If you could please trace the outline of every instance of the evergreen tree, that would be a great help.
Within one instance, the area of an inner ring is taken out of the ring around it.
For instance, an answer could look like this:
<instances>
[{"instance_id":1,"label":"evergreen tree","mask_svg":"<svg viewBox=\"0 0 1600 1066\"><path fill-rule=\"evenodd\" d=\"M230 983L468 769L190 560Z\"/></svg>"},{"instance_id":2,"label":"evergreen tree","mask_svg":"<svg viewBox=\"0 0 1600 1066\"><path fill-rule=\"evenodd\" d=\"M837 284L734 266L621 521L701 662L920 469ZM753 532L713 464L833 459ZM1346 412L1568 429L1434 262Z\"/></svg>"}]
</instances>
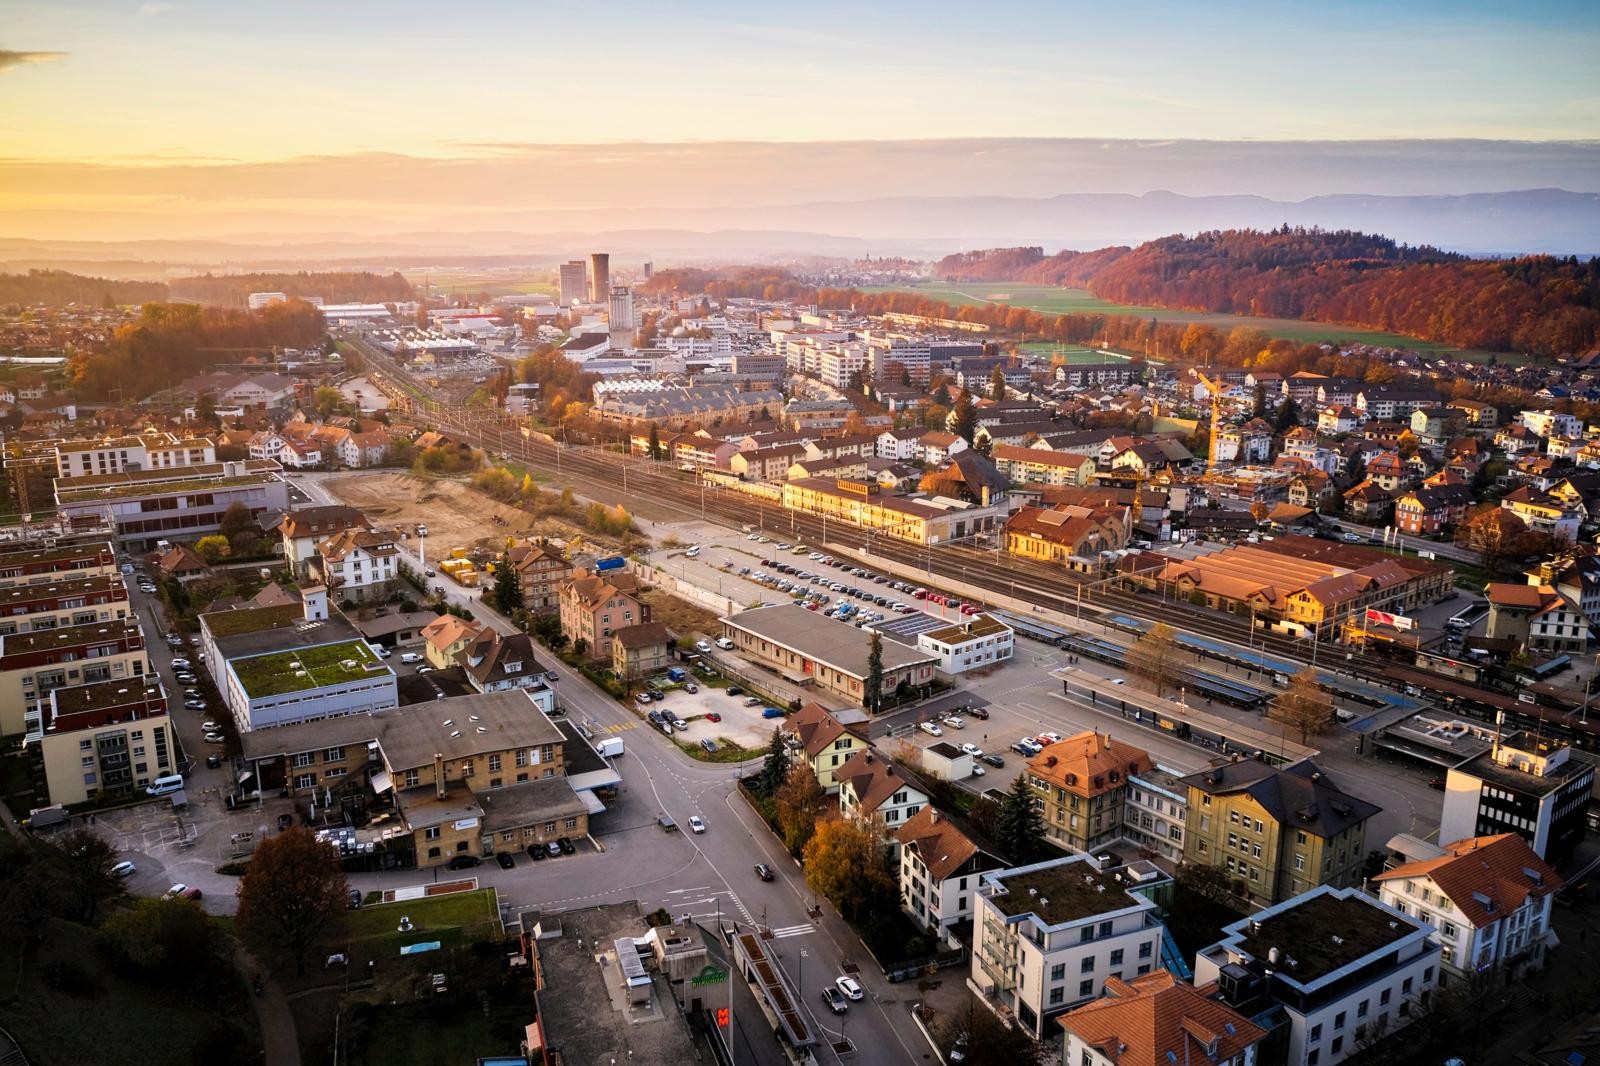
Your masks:
<instances>
[{"instance_id":1,"label":"evergreen tree","mask_svg":"<svg viewBox=\"0 0 1600 1066\"><path fill-rule=\"evenodd\" d=\"M1280 435L1300 425L1300 412L1297 402L1291 397L1287 397L1280 406L1274 424L1274 432Z\"/></svg>"},{"instance_id":2,"label":"evergreen tree","mask_svg":"<svg viewBox=\"0 0 1600 1066\"><path fill-rule=\"evenodd\" d=\"M994 839L1004 856L1014 864L1025 864L1039 854L1044 839L1045 827L1042 817L1037 809L1025 774L1019 774L1002 802L994 823Z\"/></svg>"},{"instance_id":3,"label":"evergreen tree","mask_svg":"<svg viewBox=\"0 0 1600 1066\"><path fill-rule=\"evenodd\" d=\"M996 365L991 372L990 385L990 399L999 401L1004 399L1006 386L1004 372L1002 366Z\"/></svg>"},{"instance_id":4,"label":"evergreen tree","mask_svg":"<svg viewBox=\"0 0 1600 1066\"><path fill-rule=\"evenodd\" d=\"M881 709L883 682L882 636L879 632L873 631L870 641L865 687L866 705L869 712L875 714Z\"/></svg>"},{"instance_id":5,"label":"evergreen tree","mask_svg":"<svg viewBox=\"0 0 1600 1066\"><path fill-rule=\"evenodd\" d=\"M524 606L522 593L516 572L506 556L502 555L496 568L492 597L497 609L503 614L508 615Z\"/></svg>"},{"instance_id":6,"label":"evergreen tree","mask_svg":"<svg viewBox=\"0 0 1600 1066\"><path fill-rule=\"evenodd\" d=\"M790 770L790 755L782 729L775 726L772 733L764 763L758 776L757 789L762 796L771 796L781 787Z\"/></svg>"},{"instance_id":7,"label":"evergreen tree","mask_svg":"<svg viewBox=\"0 0 1600 1066\"><path fill-rule=\"evenodd\" d=\"M1267 412L1267 408L1264 385L1258 383L1255 388L1255 394L1254 403L1251 414L1251 418L1265 418Z\"/></svg>"},{"instance_id":8,"label":"evergreen tree","mask_svg":"<svg viewBox=\"0 0 1600 1066\"><path fill-rule=\"evenodd\" d=\"M968 445L972 444L978 424L978 412L968 393L963 392L951 415L952 422L950 431L961 437Z\"/></svg>"},{"instance_id":9,"label":"evergreen tree","mask_svg":"<svg viewBox=\"0 0 1600 1066\"><path fill-rule=\"evenodd\" d=\"M648 452L651 459L658 462L662 457L660 434L658 424L652 423L649 431Z\"/></svg>"},{"instance_id":10,"label":"evergreen tree","mask_svg":"<svg viewBox=\"0 0 1600 1066\"><path fill-rule=\"evenodd\" d=\"M1346 475L1349 485L1357 485L1366 480L1366 465L1362 452L1356 451L1348 458L1346 466Z\"/></svg>"}]
</instances>

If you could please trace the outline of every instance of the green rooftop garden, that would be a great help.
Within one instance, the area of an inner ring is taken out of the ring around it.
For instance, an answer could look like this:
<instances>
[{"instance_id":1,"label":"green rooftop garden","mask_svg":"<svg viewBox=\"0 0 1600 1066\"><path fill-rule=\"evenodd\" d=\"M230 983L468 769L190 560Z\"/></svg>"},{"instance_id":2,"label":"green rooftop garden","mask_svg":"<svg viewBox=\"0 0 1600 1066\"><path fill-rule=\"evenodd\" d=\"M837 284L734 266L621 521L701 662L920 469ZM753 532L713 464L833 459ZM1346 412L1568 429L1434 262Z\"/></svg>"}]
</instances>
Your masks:
<instances>
[{"instance_id":1,"label":"green rooftop garden","mask_svg":"<svg viewBox=\"0 0 1600 1066\"><path fill-rule=\"evenodd\" d=\"M206 625L214 635L220 637L233 636L290 625L304 617L304 607L297 603L271 607L210 612L203 615Z\"/></svg>"},{"instance_id":2,"label":"green rooftop garden","mask_svg":"<svg viewBox=\"0 0 1600 1066\"><path fill-rule=\"evenodd\" d=\"M379 671L368 667L382 667L381 662L365 642L358 640L348 640L339 643L232 660L231 665L250 698L257 699L353 681L372 676Z\"/></svg>"}]
</instances>

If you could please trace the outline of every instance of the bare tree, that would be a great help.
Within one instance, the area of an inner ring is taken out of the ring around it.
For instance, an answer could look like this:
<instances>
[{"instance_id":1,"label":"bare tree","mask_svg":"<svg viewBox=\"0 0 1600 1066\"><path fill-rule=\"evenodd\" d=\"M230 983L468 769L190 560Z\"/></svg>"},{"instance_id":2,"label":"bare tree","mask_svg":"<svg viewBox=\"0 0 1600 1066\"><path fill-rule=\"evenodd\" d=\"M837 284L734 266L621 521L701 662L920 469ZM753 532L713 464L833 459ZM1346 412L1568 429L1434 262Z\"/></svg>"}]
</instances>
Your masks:
<instances>
[{"instance_id":1,"label":"bare tree","mask_svg":"<svg viewBox=\"0 0 1600 1066\"><path fill-rule=\"evenodd\" d=\"M1314 671L1307 666L1291 676L1289 688L1275 699L1269 711L1269 717L1299 730L1301 744L1305 744L1311 736L1322 733L1331 726L1334 715L1334 706L1331 694L1322 689L1316 680Z\"/></svg>"},{"instance_id":2,"label":"bare tree","mask_svg":"<svg viewBox=\"0 0 1600 1066\"><path fill-rule=\"evenodd\" d=\"M1178 674L1179 664L1177 660L1176 631L1172 626L1165 623L1156 623L1129 648L1126 660L1130 671L1148 680L1155 689L1157 696L1163 695L1166 689L1174 685Z\"/></svg>"}]
</instances>

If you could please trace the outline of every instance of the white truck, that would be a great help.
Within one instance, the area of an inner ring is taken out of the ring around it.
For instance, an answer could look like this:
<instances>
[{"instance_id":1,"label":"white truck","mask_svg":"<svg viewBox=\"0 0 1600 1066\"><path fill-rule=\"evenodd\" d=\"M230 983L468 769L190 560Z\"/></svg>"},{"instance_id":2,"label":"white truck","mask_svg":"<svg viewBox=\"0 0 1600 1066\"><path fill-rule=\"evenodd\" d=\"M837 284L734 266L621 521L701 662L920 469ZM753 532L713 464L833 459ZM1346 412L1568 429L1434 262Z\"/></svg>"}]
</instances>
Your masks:
<instances>
[{"instance_id":1,"label":"white truck","mask_svg":"<svg viewBox=\"0 0 1600 1066\"><path fill-rule=\"evenodd\" d=\"M624 753L624 743L621 737L607 737L602 739L597 743L596 750L599 755L606 758L621 757Z\"/></svg>"}]
</instances>

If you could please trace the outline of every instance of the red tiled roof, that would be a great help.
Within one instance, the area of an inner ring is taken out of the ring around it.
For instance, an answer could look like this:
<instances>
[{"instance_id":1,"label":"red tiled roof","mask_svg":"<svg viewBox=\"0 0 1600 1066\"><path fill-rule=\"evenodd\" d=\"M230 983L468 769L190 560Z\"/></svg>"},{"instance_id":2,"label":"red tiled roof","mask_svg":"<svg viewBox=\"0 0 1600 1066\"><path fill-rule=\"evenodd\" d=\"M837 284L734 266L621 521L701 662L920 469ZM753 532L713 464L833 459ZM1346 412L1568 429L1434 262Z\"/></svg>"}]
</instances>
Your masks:
<instances>
[{"instance_id":1,"label":"red tiled roof","mask_svg":"<svg viewBox=\"0 0 1600 1066\"><path fill-rule=\"evenodd\" d=\"M1073 1034L1119 1066L1168 1066L1172 1063L1203 1063L1229 1060L1265 1037L1267 1032L1221 1002L1207 997L1216 987L1210 984L1196 988L1178 980L1169 971L1157 970L1126 982L1112 976L1105 983L1105 996L1057 1018L1064 1029Z\"/></svg>"},{"instance_id":2,"label":"red tiled roof","mask_svg":"<svg viewBox=\"0 0 1600 1066\"><path fill-rule=\"evenodd\" d=\"M1513 913L1530 898L1541 898L1559 890L1565 882L1518 835L1509 833L1492 836L1466 838L1444 845L1446 856L1404 864L1378 875L1379 882L1429 877L1477 928L1482 928Z\"/></svg>"}]
</instances>

